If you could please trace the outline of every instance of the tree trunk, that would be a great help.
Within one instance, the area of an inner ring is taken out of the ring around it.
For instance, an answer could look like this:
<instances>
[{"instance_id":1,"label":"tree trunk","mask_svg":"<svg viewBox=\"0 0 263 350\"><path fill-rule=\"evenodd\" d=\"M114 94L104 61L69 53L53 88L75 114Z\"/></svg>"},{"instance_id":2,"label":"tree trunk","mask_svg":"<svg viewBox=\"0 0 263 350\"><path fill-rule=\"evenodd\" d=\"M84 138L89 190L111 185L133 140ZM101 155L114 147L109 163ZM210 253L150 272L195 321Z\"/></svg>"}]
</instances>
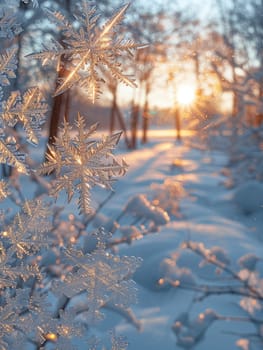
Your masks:
<instances>
[{"instance_id":1,"label":"tree trunk","mask_svg":"<svg viewBox=\"0 0 263 350\"><path fill-rule=\"evenodd\" d=\"M176 137L177 141L181 141L181 126L180 113L180 109L177 107L176 106L175 113L175 121L176 133Z\"/></svg>"},{"instance_id":2,"label":"tree trunk","mask_svg":"<svg viewBox=\"0 0 263 350\"><path fill-rule=\"evenodd\" d=\"M148 134L147 136L149 124L148 104L147 100L144 106L143 115L142 136L142 144L143 144L147 143L148 139Z\"/></svg>"},{"instance_id":3,"label":"tree trunk","mask_svg":"<svg viewBox=\"0 0 263 350\"><path fill-rule=\"evenodd\" d=\"M262 111L263 97L263 79L261 79L259 83L259 94L258 96L260 109L259 113L261 113L262 115L263 109ZM260 66L261 70L263 70L263 51L262 49L261 55ZM263 3L263 0L262 1Z\"/></svg>"},{"instance_id":4,"label":"tree trunk","mask_svg":"<svg viewBox=\"0 0 263 350\"><path fill-rule=\"evenodd\" d=\"M200 77L200 59L198 49L196 49L196 51L194 53L194 59L195 73L196 85L196 89L199 95L201 96L202 94L201 84Z\"/></svg>"},{"instance_id":5,"label":"tree trunk","mask_svg":"<svg viewBox=\"0 0 263 350\"><path fill-rule=\"evenodd\" d=\"M118 118L119 123L123 132L125 141L127 148L131 148L131 144L128 138L127 131L124 119L122 114L116 102L116 110L115 108L116 114Z\"/></svg>"},{"instance_id":6,"label":"tree trunk","mask_svg":"<svg viewBox=\"0 0 263 350\"><path fill-rule=\"evenodd\" d=\"M143 114L142 133L142 144L145 144L148 140L147 136L149 125L149 105L148 98L150 90L150 84L147 80L146 84L145 93L145 101L143 110Z\"/></svg>"},{"instance_id":7,"label":"tree trunk","mask_svg":"<svg viewBox=\"0 0 263 350\"><path fill-rule=\"evenodd\" d=\"M232 68L231 66L232 71L232 75L233 87L234 87L233 92L232 112L232 116L234 117L238 115L238 95L236 91L237 83L236 75L235 70L235 62L232 62Z\"/></svg>"},{"instance_id":8,"label":"tree trunk","mask_svg":"<svg viewBox=\"0 0 263 350\"><path fill-rule=\"evenodd\" d=\"M136 149L137 145L137 131L139 115L139 107L138 105L134 100L132 108L131 121L131 147L132 149Z\"/></svg>"},{"instance_id":9,"label":"tree trunk","mask_svg":"<svg viewBox=\"0 0 263 350\"><path fill-rule=\"evenodd\" d=\"M53 101L53 105L50 117L49 129L48 144L46 150L45 159L49 153L48 146L54 144L56 137L58 133L58 129L63 109L64 106L64 117L67 121L69 118L69 104L70 102L69 91L54 97ZM59 65L59 70L56 83L56 89L59 85L58 82L61 78L65 77L67 72L65 68L65 57L62 56ZM65 0L64 8L67 13L70 13L70 4L71 0Z\"/></svg>"},{"instance_id":10,"label":"tree trunk","mask_svg":"<svg viewBox=\"0 0 263 350\"><path fill-rule=\"evenodd\" d=\"M112 104L110 114L110 130L109 130L111 135L113 134L114 130L115 123L116 119L115 120L116 116L120 126L120 127L123 132L123 134L127 148L130 148L130 144L127 133L127 129L126 127L124 118L122 113L118 106L117 101L117 85L112 85L109 87L113 97Z\"/></svg>"},{"instance_id":11,"label":"tree trunk","mask_svg":"<svg viewBox=\"0 0 263 350\"><path fill-rule=\"evenodd\" d=\"M116 101L117 97L117 87L115 84L113 87L112 85L110 90L111 90L113 98L112 103L110 114L110 130L109 130L111 135L113 134L115 121L115 114L117 105Z\"/></svg>"},{"instance_id":12,"label":"tree trunk","mask_svg":"<svg viewBox=\"0 0 263 350\"><path fill-rule=\"evenodd\" d=\"M69 116L70 104L71 98L70 94L70 90L67 90L64 94L64 117L66 122L69 122Z\"/></svg>"},{"instance_id":13,"label":"tree trunk","mask_svg":"<svg viewBox=\"0 0 263 350\"><path fill-rule=\"evenodd\" d=\"M63 94L56 96L54 99L52 110L50 117L49 131L48 144L49 145L50 145L54 144L56 136L57 136L58 132L58 126L59 126L61 110L62 106Z\"/></svg>"}]
</instances>

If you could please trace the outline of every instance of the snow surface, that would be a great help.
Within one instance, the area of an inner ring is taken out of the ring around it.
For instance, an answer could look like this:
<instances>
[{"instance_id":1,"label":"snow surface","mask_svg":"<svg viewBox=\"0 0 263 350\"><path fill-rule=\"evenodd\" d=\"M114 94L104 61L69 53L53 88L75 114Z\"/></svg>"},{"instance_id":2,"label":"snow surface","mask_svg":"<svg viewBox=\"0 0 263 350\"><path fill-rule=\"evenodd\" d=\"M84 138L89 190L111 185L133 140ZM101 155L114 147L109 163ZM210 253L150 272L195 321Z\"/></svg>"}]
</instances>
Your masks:
<instances>
[{"instance_id":1,"label":"snow surface","mask_svg":"<svg viewBox=\"0 0 263 350\"><path fill-rule=\"evenodd\" d=\"M191 274L203 282L208 280L210 284L217 283L220 278L224 278L224 274L218 274L214 266L200 263L200 258L192 252L180 249L182 242L189 239L204 243L206 247L213 248L219 259L232 264L233 269L240 270L238 259L247 253L262 257L262 246L263 236L261 230L263 219L262 198L262 185L256 183L245 185L240 188L228 189L223 185L226 179L221 170L228 163L227 155L220 151L206 151L191 149L186 142L177 143L172 139L160 133L161 138L156 137L149 143L134 151L118 151L123 155L130 166L127 175L116 183L114 187L116 192L108 204L103 209L101 213L112 220L117 217L132 197L142 194L151 199L154 184L162 184L168 179L182 185L185 192L179 200L179 215L170 215L170 221L159 228L158 232L148 234L141 239L136 240L129 244L117 245L119 254L132 255L143 258L143 263L134 276L138 289L138 303L131 308L140 324L140 329L112 311L106 311L107 316L102 326L102 332L115 326L118 333L128 336L129 350L161 349L170 350L181 349L175 335L177 326L172 329L175 320L187 318L194 320L207 309L212 309L218 314L228 317L232 316L241 317L246 315L239 305L241 298L235 295L213 295L196 302L197 292L172 287L167 284L161 286L157 283L167 268L167 262L175 261L174 266L178 266L177 273L185 275L191 281ZM255 333L255 328L249 323L236 320L229 321L216 319L196 341L195 350L207 350L238 349L237 341L248 333ZM127 228L131 223L124 214L119 223ZM259 260L258 267L262 273L263 264ZM259 343L250 349L262 349Z\"/></svg>"},{"instance_id":2,"label":"snow surface","mask_svg":"<svg viewBox=\"0 0 263 350\"><path fill-rule=\"evenodd\" d=\"M120 144L117 150L118 156L124 157L129 166L128 173L114 184L115 193L88 226L88 231L101 226L117 232L112 237L125 238L127 243L117 245L113 248L121 255L140 257L144 260L134 276L138 291L138 303L132 306L133 316L119 314L109 308L104 310L106 317L95 331L100 338L106 337L109 329L116 328L116 332L127 337L129 350L161 350L191 349L200 350L245 349L246 341L240 342L245 345L238 348L237 341L241 338L246 338L246 334L256 334L256 329L252 323L241 320L248 315L240 306L242 298L236 295L213 295L198 301L200 294L195 291L172 287L169 283L157 283L165 275L171 278L179 279L189 284L197 282L202 284L217 285L220 280L224 284L228 283L229 276L212 265L208 264L193 252L181 248L182 243L187 240L203 243L221 261L230 265L233 270L242 272L249 263L254 268L254 257L263 258L262 250L263 238L262 230L263 220L263 188L261 182L251 181L230 189L224 185L227 181L224 170L229 160L225 151L196 149L191 147L191 136L185 136L182 143L175 142L173 133L162 130L156 130L150 136L150 142L132 151L127 151L124 144ZM143 236L135 225L140 218L140 213L148 218L153 217L149 234ZM149 204L161 189L161 201L168 206L164 209L169 212L170 220L165 217L162 212ZM94 196L94 201L100 203L108 194L99 189ZM67 205L64 200L59 200L58 205L65 205L67 213L75 211L74 201ZM190 334L195 336L194 346L187 346L184 337ZM263 262L259 258L255 263L262 279L263 270ZM262 350L262 343L253 342L249 350ZM210 317L211 322L207 327L203 325L206 315ZM231 317L241 318L240 320L225 320ZM262 309L258 311L262 320ZM223 315L225 319L216 318ZM196 332L190 331L193 326Z\"/></svg>"}]
</instances>

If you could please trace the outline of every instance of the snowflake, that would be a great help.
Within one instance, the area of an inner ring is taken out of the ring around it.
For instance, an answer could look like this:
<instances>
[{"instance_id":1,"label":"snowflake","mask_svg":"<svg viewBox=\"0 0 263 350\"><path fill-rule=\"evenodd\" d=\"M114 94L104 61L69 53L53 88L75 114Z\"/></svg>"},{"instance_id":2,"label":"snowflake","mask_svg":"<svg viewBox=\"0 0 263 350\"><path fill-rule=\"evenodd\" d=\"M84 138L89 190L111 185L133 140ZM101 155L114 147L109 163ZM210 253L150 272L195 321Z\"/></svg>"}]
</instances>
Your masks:
<instances>
[{"instance_id":1,"label":"snowflake","mask_svg":"<svg viewBox=\"0 0 263 350\"><path fill-rule=\"evenodd\" d=\"M16 323L17 318L17 314L13 311L11 306L7 305L4 307L0 307L0 349L7 350L9 345L5 342L4 338L9 335L12 334L14 326Z\"/></svg>"},{"instance_id":2,"label":"snowflake","mask_svg":"<svg viewBox=\"0 0 263 350\"><path fill-rule=\"evenodd\" d=\"M28 337L32 339L32 341L44 347L46 342L50 342L55 344L55 349L71 350L76 349L71 343L71 339L74 337L78 337L78 339L83 336L85 329L83 325L81 325L79 321L76 321L76 314L75 310L71 308L65 311L64 310L60 310L57 316L52 315L48 308L45 308L45 299L43 303L40 304L41 308L33 312L29 315L26 315L27 319L24 320L27 321L20 326L20 330L24 333L28 335Z\"/></svg>"},{"instance_id":3,"label":"snowflake","mask_svg":"<svg viewBox=\"0 0 263 350\"><path fill-rule=\"evenodd\" d=\"M136 292L133 281L131 277L140 264L141 260L134 257L123 256L121 257L111 254L105 250L105 245L100 242L95 250L89 254L84 254L80 251L72 249L66 249L62 251L61 261L75 267L73 267L73 271L64 275L62 280L53 281L52 291L56 294L63 294L69 298L82 292L87 292L86 300L87 304L87 310L85 313L85 320L89 325L93 324L102 319L103 316L99 310L108 303L110 303L124 309L128 308L131 304L136 302Z\"/></svg>"},{"instance_id":4,"label":"snowflake","mask_svg":"<svg viewBox=\"0 0 263 350\"><path fill-rule=\"evenodd\" d=\"M93 186L98 185L111 189L111 185L117 176L126 174L127 165L124 161L120 162L115 158L112 152L120 138L121 133L116 133L110 136L107 136L98 141L90 140L90 136L93 135L97 127L97 124L91 126L89 130L85 131L86 125L83 117L79 115L76 122L77 130L77 134L72 140L70 137L71 128L67 122L64 122L64 126L61 130L61 136L57 138L54 145L49 147L49 152L47 161L40 167L39 174L48 174L55 171L56 175L56 179L53 184L53 188L50 193L56 197L62 189L66 190L69 203L75 191L79 192L79 198L78 205L80 213L90 213L90 191Z\"/></svg>"},{"instance_id":5,"label":"snowflake","mask_svg":"<svg viewBox=\"0 0 263 350\"><path fill-rule=\"evenodd\" d=\"M126 338L122 336L118 336L113 332L111 332L111 344L112 342L111 350L123 350L127 349L128 344Z\"/></svg>"},{"instance_id":6,"label":"snowflake","mask_svg":"<svg viewBox=\"0 0 263 350\"><path fill-rule=\"evenodd\" d=\"M2 110L0 115L0 119L3 124L13 128L19 121L21 123L26 133L28 141L35 145L38 144L39 135L40 127L45 121L45 113L47 112L48 108L47 104L45 103L41 92L36 86L27 90L21 98L20 92L12 92L9 98L2 105Z\"/></svg>"},{"instance_id":7,"label":"snowflake","mask_svg":"<svg viewBox=\"0 0 263 350\"><path fill-rule=\"evenodd\" d=\"M9 192L8 183L6 181L2 180L0 182L0 201L5 200L3 199L7 198L10 193Z\"/></svg>"},{"instance_id":8,"label":"snowflake","mask_svg":"<svg viewBox=\"0 0 263 350\"><path fill-rule=\"evenodd\" d=\"M12 92L10 96L7 100L2 102L0 112L0 163L7 164L15 168L20 172L26 174L29 172L28 167L25 162L25 155L19 151L19 146L15 136L12 136L11 129L13 127L18 123L22 124L23 127L26 132L27 141L34 145L38 144L40 126L45 122L45 114L48 108L46 103L43 100L43 96L38 88L34 87L27 90L21 98L20 92ZM7 132L10 136L5 136Z\"/></svg>"},{"instance_id":9,"label":"snowflake","mask_svg":"<svg viewBox=\"0 0 263 350\"><path fill-rule=\"evenodd\" d=\"M3 129L0 128L0 163L7 164L11 166L16 168L19 172L26 174L30 171L29 170L28 167L25 162L25 155L19 151L19 146L14 136L6 136L3 130Z\"/></svg>"},{"instance_id":10,"label":"snowflake","mask_svg":"<svg viewBox=\"0 0 263 350\"><path fill-rule=\"evenodd\" d=\"M0 83L3 87L4 86L10 85L10 79L16 77L15 72L15 71L17 67L17 56L16 58L17 52L17 47L13 47L9 49L8 49L2 54L0 56Z\"/></svg>"},{"instance_id":11,"label":"snowflake","mask_svg":"<svg viewBox=\"0 0 263 350\"><path fill-rule=\"evenodd\" d=\"M117 336L115 333L115 331L110 331L109 333L110 337L109 344L110 347L106 347L104 346L100 347L101 343L100 345L101 341L98 339L99 338L93 337L88 340L89 346L88 350L126 350L128 346L128 343L125 337L121 336Z\"/></svg>"},{"instance_id":12,"label":"snowflake","mask_svg":"<svg viewBox=\"0 0 263 350\"><path fill-rule=\"evenodd\" d=\"M40 248L48 246L51 243L44 233L46 233L50 230L51 226L49 222L50 210L47 203L43 203L43 201L39 200L34 200L32 201L26 201L23 206L22 211L15 216L12 223L6 226L4 230L0 235L9 242L10 246L8 250L10 254L10 252L14 252L18 258L22 258L23 256L35 253L40 250Z\"/></svg>"},{"instance_id":13,"label":"snowflake","mask_svg":"<svg viewBox=\"0 0 263 350\"><path fill-rule=\"evenodd\" d=\"M25 304L26 305L29 295L30 291L26 289L16 289L15 296L13 292L9 293L7 289L1 293L0 316L0 350L6 350L10 348L10 345L5 342L8 338L8 343L11 341L13 344L20 345L19 347L15 347L20 349L25 338L23 335L24 330L28 333L28 328L26 328L27 322L29 315L27 312L23 312L26 310Z\"/></svg>"},{"instance_id":14,"label":"snowflake","mask_svg":"<svg viewBox=\"0 0 263 350\"><path fill-rule=\"evenodd\" d=\"M0 290L9 287L16 287L19 278L25 281L32 276L36 277L40 275L37 265L34 264L30 265L26 265L22 263L14 265L12 257L12 249L10 250L5 249L3 244L1 241L0 246ZM5 236L3 233L1 238Z\"/></svg>"},{"instance_id":15,"label":"snowflake","mask_svg":"<svg viewBox=\"0 0 263 350\"><path fill-rule=\"evenodd\" d=\"M5 8L1 8L2 3L1 5L0 3L0 38L3 38L12 39L23 30L21 26L17 21L16 14L13 8L12 7L13 5L10 0L8 0L8 3L4 4ZM9 8L7 7L10 6Z\"/></svg>"},{"instance_id":16,"label":"snowflake","mask_svg":"<svg viewBox=\"0 0 263 350\"><path fill-rule=\"evenodd\" d=\"M35 277L40 274L39 273L39 272L36 265L25 265L21 264L21 265L12 266L8 265L5 261L0 263L0 288L15 287L16 287L18 278L20 278L25 281L31 277Z\"/></svg>"},{"instance_id":17,"label":"snowflake","mask_svg":"<svg viewBox=\"0 0 263 350\"><path fill-rule=\"evenodd\" d=\"M104 81L103 76L105 71L110 73L116 79L130 86L136 86L133 78L123 73L121 59L125 55L130 59L134 50L144 47L145 45L136 44L133 40L124 38L118 31L118 27L129 5L122 6L100 29L98 23L99 16L96 13L95 7L83 0L80 7L81 13L75 14L75 18L79 23L78 27L68 21L61 13L48 10L46 12L49 18L58 25L65 38L62 44L54 40L39 53L28 55L33 58L42 60L43 65L52 60L59 60L62 56L66 59L68 67L65 69L69 72L67 76L59 81L59 85L54 94L55 96L60 94L77 84L87 90L93 101L98 97L101 92L101 85Z\"/></svg>"}]
</instances>

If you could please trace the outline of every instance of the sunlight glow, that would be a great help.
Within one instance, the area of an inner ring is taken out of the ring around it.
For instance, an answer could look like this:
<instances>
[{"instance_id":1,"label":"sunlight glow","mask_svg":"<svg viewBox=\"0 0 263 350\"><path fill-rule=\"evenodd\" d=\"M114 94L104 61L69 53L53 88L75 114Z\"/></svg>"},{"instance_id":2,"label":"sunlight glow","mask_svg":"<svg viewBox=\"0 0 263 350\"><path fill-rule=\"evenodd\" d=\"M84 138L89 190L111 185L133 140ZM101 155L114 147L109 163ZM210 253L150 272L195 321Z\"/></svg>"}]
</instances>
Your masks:
<instances>
[{"instance_id":1,"label":"sunlight glow","mask_svg":"<svg viewBox=\"0 0 263 350\"><path fill-rule=\"evenodd\" d=\"M49 333L45 335L45 339L51 341L56 341L57 339L57 335L54 333Z\"/></svg>"},{"instance_id":2,"label":"sunlight glow","mask_svg":"<svg viewBox=\"0 0 263 350\"><path fill-rule=\"evenodd\" d=\"M179 104L184 106L188 106L192 104L194 101L196 97L196 93L195 88L193 85L188 84L185 84L178 86L176 93L176 99Z\"/></svg>"}]
</instances>

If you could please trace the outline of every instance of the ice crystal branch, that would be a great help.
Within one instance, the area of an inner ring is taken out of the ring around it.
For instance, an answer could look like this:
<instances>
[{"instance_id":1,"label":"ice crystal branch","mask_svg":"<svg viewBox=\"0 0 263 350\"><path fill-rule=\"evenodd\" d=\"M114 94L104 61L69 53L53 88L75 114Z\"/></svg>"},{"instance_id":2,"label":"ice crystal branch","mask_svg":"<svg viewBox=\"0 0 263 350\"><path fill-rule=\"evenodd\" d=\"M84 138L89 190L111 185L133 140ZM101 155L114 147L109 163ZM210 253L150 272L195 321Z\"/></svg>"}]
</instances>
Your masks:
<instances>
[{"instance_id":1,"label":"ice crystal branch","mask_svg":"<svg viewBox=\"0 0 263 350\"><path fill-rule=\"evenodd\" d=\"M51 242L47 238L45 234L51 229L51 224L49 223L50 211L47 204L42 202L41 200L34 200L25 202L21 212L16 215L13 220L11 224L7 225L4 230L1 234L2 238L3 238L9 242L9 253L12 252L20 259L24 256L33 254L40 250L42 246L43 247L47 247Z\"/></svg>"},{"instance_id":2,"label":"ice crystal branch","mask_svg":"<svg viewBox=\"0 0 263 350\"><path fill-rule=\"evenodd\" d=\"M29 171L28 167L25 162L25 155L19 151L19 145L16 139L15 133L10 130L18 124L22 125L26 133L27 141L34 145L38 144L41 125L45 122L45 114L48 108L40 91L37 87L34 87L29 89L21 96L20 92L12 92L7 100L1 103L0 116L0 162L16 168L19 172L27 174ZM9 60L8 56L5 60Z\"/></svg>"},{"instance_id":3,"label":"ice crystal branch","mask_svg":"<svg viewBox=\"0 0 263 350\"><path fill-rule=\"evenodd\" d=\"M48 109L48 107L44 100L43 95L37 87L32 87L34 88L29 88L21 97L20 92L12 92L10 96L7 101L2 103L2 111L0 115L0 119L3 123L8 126L13 127L19 122L21 123L26 133L28 141L35 145L39 144L38 143L39 137L40 127L45 121L45 115Z\"/></svg>"},{"instance_id":4,"label":"ice crystal branch","mask_svg":"<svg viewBox=\"0 0 263 350\"><path fill-rule=\"evenodd\" d=\"M10 84L10 79L16 77L15 72L17 65L17 60L16 56L17 52L17 47L13 47L5 51L5 53L1 54L0 57L0 83L3 87Z\"/></svg>"},{"instance_id":5,"label":"ice crystal branch","mask_svg":"<svg viewBox=\"0 0 263 350\"><path fill-rule=\"evenodd\" d=\"M131 304L136 302L136 295L133 280L132 282L131 277L140 264L140 259L133 257L123 256L121 257L107 253L105 243L99 242L97 247L91 254L85 254L78 250L72 249L62 250L61 260L66 265L74 266L74 272L69 272L63 276L63 280L54 281L52 289L56 293L62 294L69 298L82 292L87 292L86 298L87 310L85 313L86 322L90 325L94 324L102 318L101 309L108 303L120 308L127 309ZM98 236L101 235L100 231L97 231Z\"/></svg>"},{"instance_id":6,"label":"ice crystal branch","mask_svg":"<svg viewBox=\"0 0 263 350\"><path fill-rule=\"evenodd\" d=\"M16 13L12 9L6 8L1 8L0 6L0 38L3 38L12 39L18 34L22 31L22 29L19 23L17 23Z\"/></svg>"},{"instance_id":7,"label":"ice crystal branch","mask_svg":"<svg viewBox=\"0 0 263 350\"><path fill-rule=\"evenodd\" d=\"M64 126L61 130L61 135L56 139L55 144L49 147L49 152L47 161L39 168L39 174L49 174L54 171L56 175L51 194L57 197L59 192L64 189L67 193L69 202L72 199L74 192L79 192L79 197L78 205L80 213L86 213L90 212L90 191L93 186L98 185L111 189L111 185L116 178L125 174L127 166L124 160L118 161L112 153L119 140L121 133L116 133L110 136L106 136L100 140L91 140L90 138L95 132L97 125L95 124L85 131L86 125L83 117L79 115L76 122L77 130L77 135L71 140L71 128L67 122L64 122Z\"/></svg>"},{"instance_id":8,"label":"ice crystal branch","mask_svg":"<svg viewBox=\"0 0 263 350\"><path fill-rule=\"evenodd\" d=\"M126 350L128 346L128 343L125 337L121 336L117 336L114 331L110 331L109 334L110 338L109 342L110 342L109 347L101 346L101 343L99 339L95 337L93 337L90 339L89 340L89 350Z\"/></svg>"},{"instance_id":9,"label":"ice crystal branch","mask_svg":"<svg viewBox=\"0 0 263 350\"><path fill-rule=\"evenodd\" d=\"M14 167L20 172L26 174L28 173L28 168L26 164L25 163L25 155L19 151L19 146L16 140L13 136L10 136L6 137L1 128L0 130L0 163L7 164Z\"/></svg>"},{"instance_id":10,"label":"ice crystal branch","mask_svg":"<svg viewBox=\"0 0 263 350\"><path fill-rule=\"evenodd\" d=\"M45 113L47 112L48 108L40 91L37 87L29 88L21 97L20 92L12 92L8 100L3 103L0 118L4 124L13 127L18 123L22 124L27 136L27 140L33 144L37 146L39 138L40 127L45 121Z\"/></svg>"},{"instance_id":11,"label":"ice crystal branch","mask_svg":"<svg viewBox=\"0 0 263 350\"><path fill-rule=\"evenodd\" d=\"M128 60L132 55L133 51L144 46L136 43L131 39L125 38L116 31L129 5L129 3L122 7L100 28L98 24L99 15L97 15L95 7L84 0L82 0L81 13L74 15L81 26L77 29L62 14L48 10L46 12L49 18L58 25L65 38L62 44L55 40L45 46L41 52L28 55L33 58L41 60L44 65L50 60L59 60L63 56L66 58L68 75L59 81L59 85L54 94L55 96L62 93L75 85L85 88L94 102L101 92L101 84L104 82L103 77L103 73L106 69L114 78L123 83L132 86L136 86L133 78L123 73L122 63L121 59L125 56Z\"/></svg>"},{"instance_id":12,"label":"ice crystal branch","mask_svg":"<svg viewBox=\"0 0 263 350\"><path fill-rule=\"evenodd\" d=\"M90 327L103 317L102 308L107 307L117 312L133 324L135 318L129 308L130 304L136 302L136 290L131 276L140 263L138 258L111 254L108 250L110 235L101 230L96 233L96 243L91 250L80 250L80 236L87 227L85 223L75 227L76 235L72 236L73 219L69 228L68 222L61 221L56 227L56 213L52 213L48 203L38 197L32 200L25 200L23 190L19 184L20 175L16 172L39 177L43 174L54 173L55 179L49 187L51 196L57 197L61 190L65 190L69 201L77 193L79 214L89 213L91 205L90 193L92 188L97 185L111 189L112 183L126 172L128 166L123 160L119 161L113 153L121 135L120 131L108 137L94 138L97 124L87 128L83 117L79 115L75 123L76 131L66 121L60 130L60 134L49 148L47 160L40 168L37 176L31 168L31 163L22 152L19 144L22 139L34 145L38 145L40 136L40 127L44 123L47 106L38 87L32 87L23 93L19 91L11 92L8 98L6 88L16 76L17 64L17 48L13 46L0 54L0 162L16 168L9 181L0 181L0 201L7 200L9 194L19 208L17 213L10 210L0 212L1 221L0 240L0 350L20 349L30 346L38 350L53 348L67 350L76 349L74 341L81 338L85 341L92 338ZM76 84L87 87L93 100L101 93L101 85L106 70L119 80L134 87L134 79L122 72L122 61L123 55L131 57L134 50L140 47L131 40L126 39L117 32L128 6L121 7L103 26L99 26L99 18L94 7L83 0L73 23L57 12L46 10L48 17L57 24L64 37L62 44L55 40L40 53L32 56L45 61L52 59L65 62L65 71L69 74L60 80L55 95L59 94ZM0 38L11 39L22 29L16 22L15 14L19 7L19 1L5 0L6 11L0 4ZM109 348L113 350L124 350L128 345L123 338L112 333ZM82 300L75 309L71 304L72 298L81 296ZM21 0L32 8L38 5L38 0ZM62 241L58 232L63 229L68 232ZM17 133L23 128L23 138ZM58 295L57 306L52 302ZM59 248L55 245L59 241ZM15 198L14 191L19 199Z\"/></svg>"},{"instance_id":13,"label":"ice crystal branch","mask_svg":"<svg viewBox=\"0 0 263 350\"><path fill-rule=\"evenodd\" d=\"M29 278L39 276L39 271L37 265L29 265L22 263L18 263L14 265L14 260L12 257L12 251L6 250L2 244L0 246L0 289L3 290L6 288L16 288L19 278L25 281ZM1 236L3 240L3 232Z\"/></svg>"},{"instance_id":14,"label":"ice crystal branch","mask_svg":"<svg viewBox=\"0 0 263 350\"><path fill-rule=\"evenodd\" d=\"M0 183L0 201L1 201L8 197L9 193L10 193L8 187L8 183L3 180L1 180Z\"/></svg>"}]
</instances>

